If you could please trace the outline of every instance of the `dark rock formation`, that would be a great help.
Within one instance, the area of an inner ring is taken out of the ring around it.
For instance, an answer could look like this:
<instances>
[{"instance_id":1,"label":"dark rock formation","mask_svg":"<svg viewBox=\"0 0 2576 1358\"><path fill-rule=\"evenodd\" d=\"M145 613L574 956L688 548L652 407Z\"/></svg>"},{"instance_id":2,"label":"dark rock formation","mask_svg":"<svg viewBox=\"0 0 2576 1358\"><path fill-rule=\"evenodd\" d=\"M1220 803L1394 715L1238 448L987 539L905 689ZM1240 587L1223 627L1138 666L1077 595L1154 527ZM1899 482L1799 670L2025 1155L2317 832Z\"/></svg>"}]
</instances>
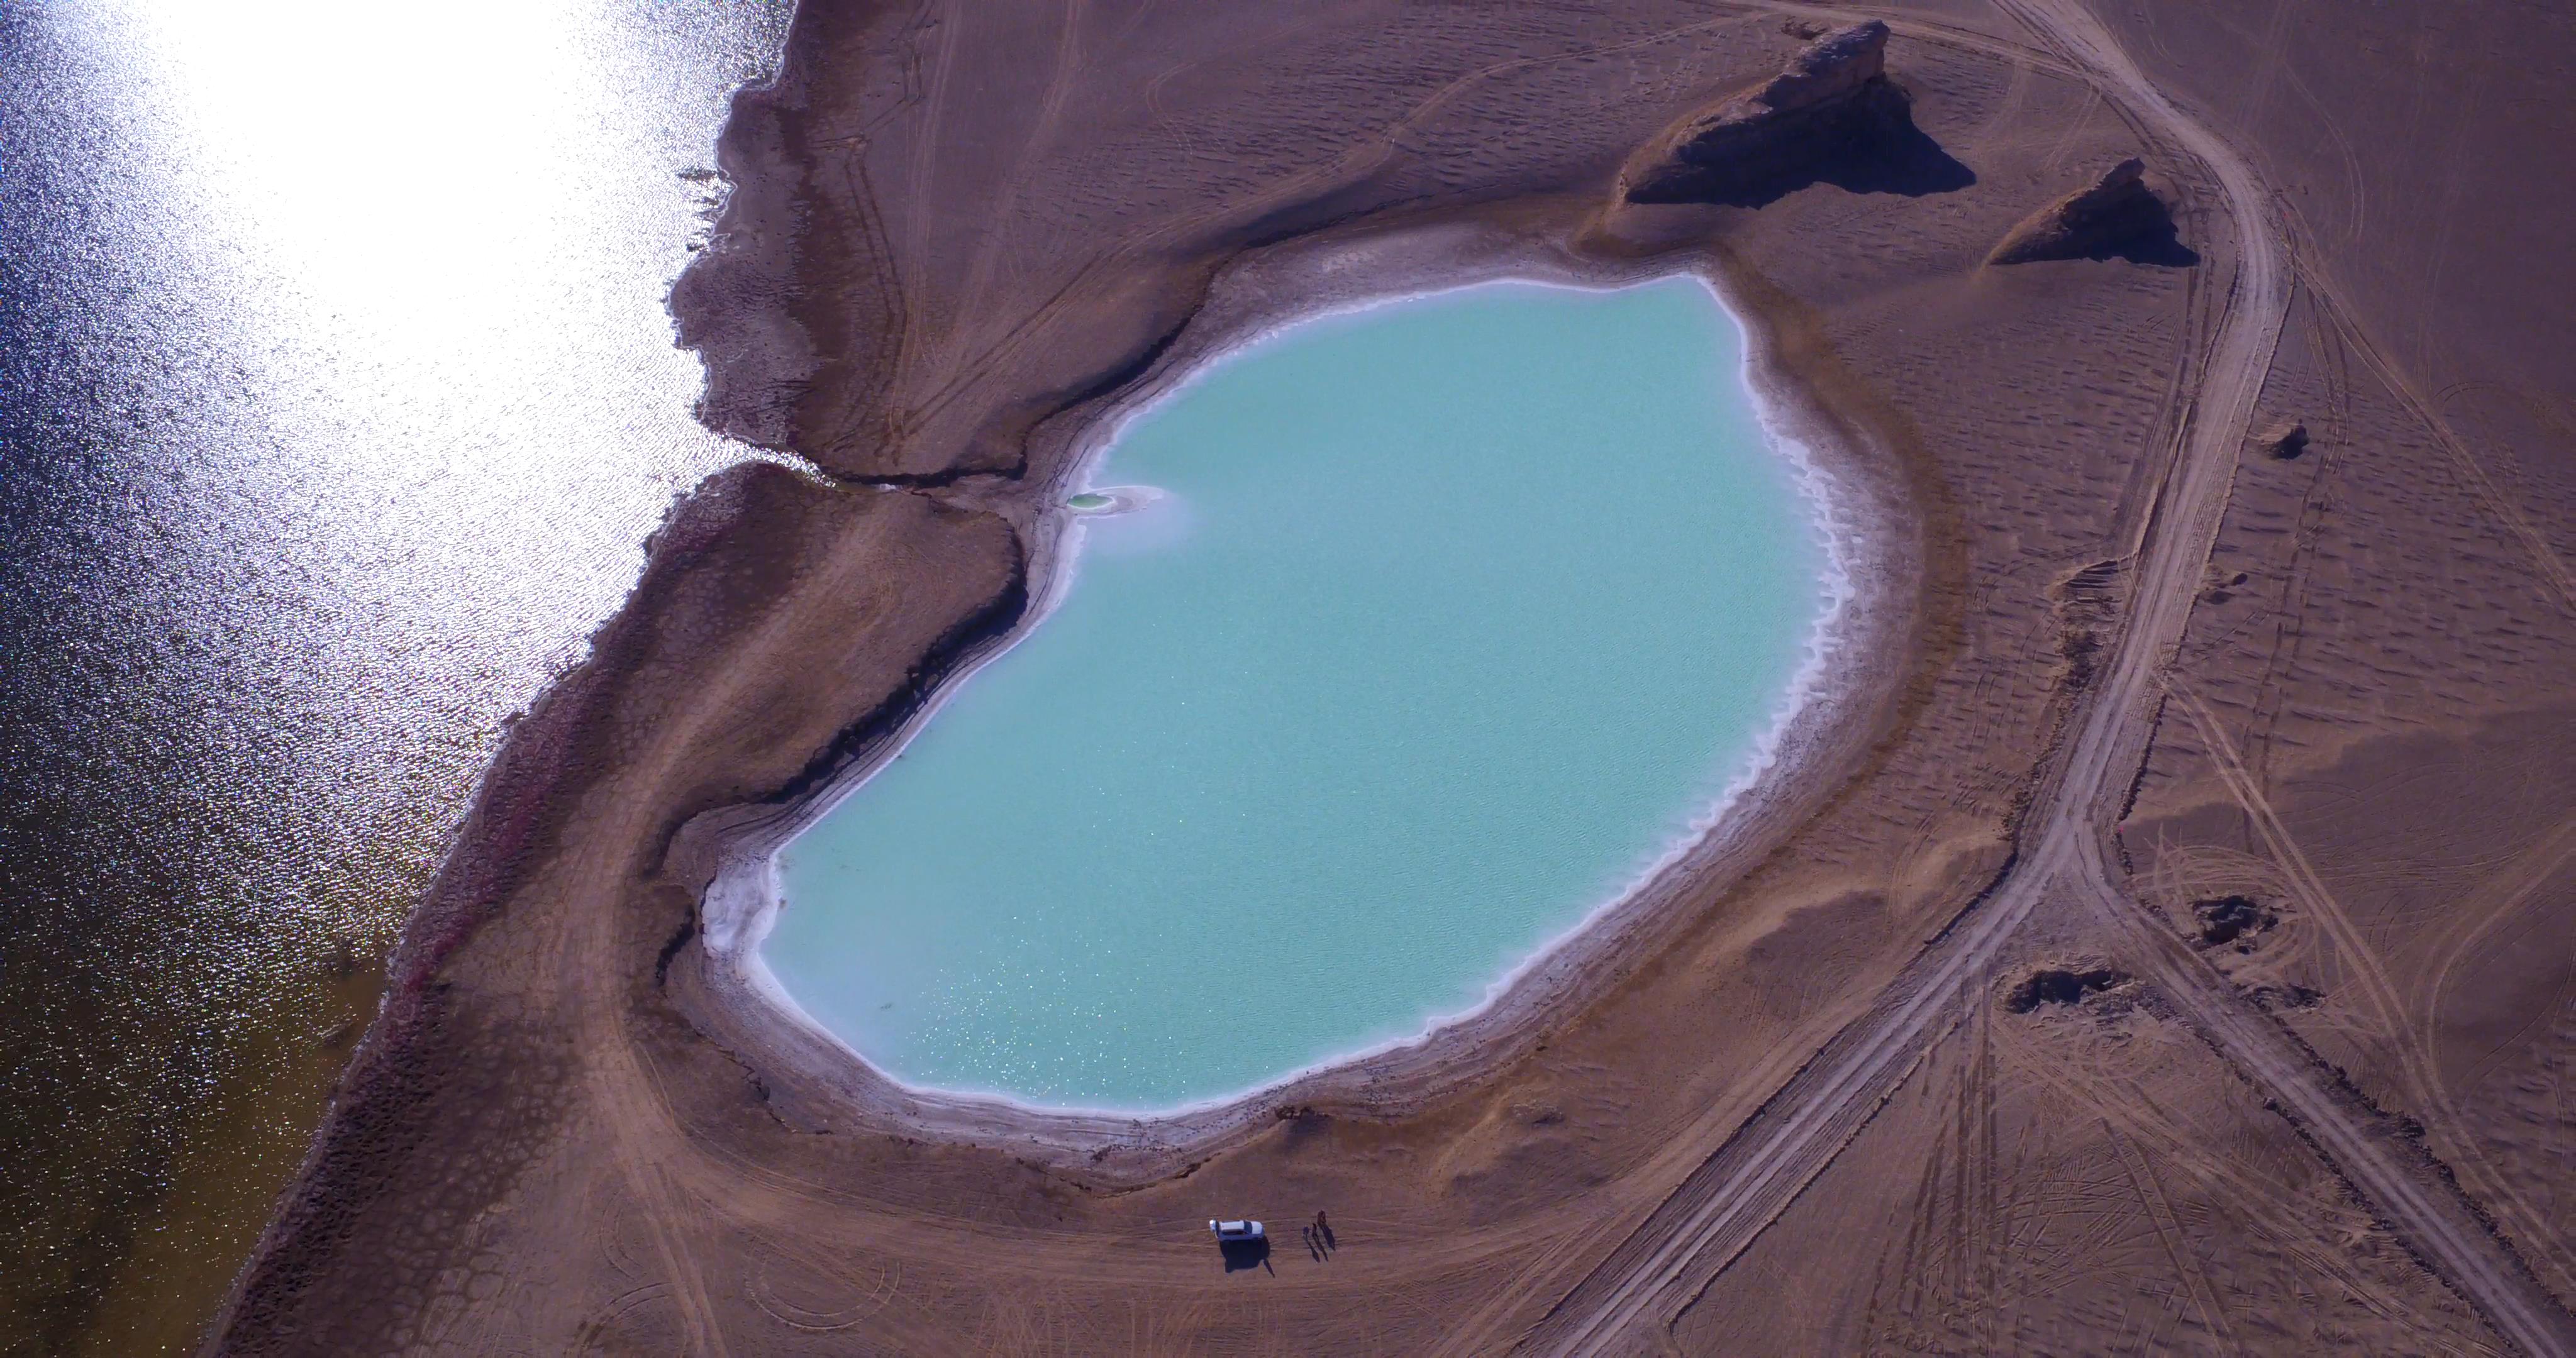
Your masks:
<instances>
[{"instance_id":1,"label":"dark rock formation","mask_svg":"<svg viewBox=\"0 0 2576 1358\"><path fill-rule=\"evenodd\" d=\"M2302 455L2309 446L2309 435L2303 424L2296 422L2284 422L2273 426L2260 435L2259 443L2271 457L2281 460L2293 460Z\"/></svg>"},{"instance_id":2,"label":"dark rock formation","mask_svg":"<svg viewBox=\"0 0 2576 1358\"><path fill-rule=\"evenodd\" d=\"M2322 992L2295 984L2283 986L2257 986L2247 994L2257 1007L2267 1012L2286 1010L2307 1010L2317 1008L2325 997Z\"/></svg>"},{"instance_id":3,"label":"dark rock formation","mask_svg":"<svg viewBox=\"0 0 2576 1358\"><path fill-rule=\"evenodd\" d=\"M2199 926L2201 942L2206 946L2237 945L2239 951L2251 951L2256 936L2270 929L2277 922L2274 913L2243 894L2195 902L2194 911Z\"/></svg>"},{"instance_id":4,"label":"dark rock formation","mask_svg":"<svg viewBox=\"0 0 2576 1358\"><path fill-rule=\"evenodd\" d=\"M2077 971L2059 968L2045 968L2034 971L2017 984L2006 998L2006 1007L2015 1013L2028 1013L2044 1005L2072 1005L2081 1003L2090 996L2110 989L2128 980L2127 974L2106 968Z\"/></svg>"},{"instance_id":5,"label":"dark rock formation","mask_svg":"<svg viewBox=\"0 0 2576 1358\"><path fill-rule=\"evenodd\" d=\"M2176 242L2170 212L2143 180L2144 162L2132 156L2107 169L2094 184L2067 196L2030 215L2010 230L1989 257L1990 264L2009 265L2043 260L2129 258L2137 262L2190 263L2198 258Z\"/></svg>"},{"instance_id":6,"label":"dark rock formation","mask_svg":"<svg viewBox=\"0 0 2576 1358\"><path fill-rule=\"evenodd\" d=\"M1637 203L1707 202L1758 205L1813 182L1832 182L1855 191L1930 192L1961 187L1975 178L1913 127L1908 96L1883 74L1888 25L1874 20L1826 33L1808 46L1766 84L1695 114L1663 135L1623 178L1624 198Z\"/></svg>"},{"instance_id":7,"label":"dark rock formation","mask_svg":"<svg viewBox=\"0 0 2576 1358\"><path fill-rule=\"evenodd\" d=\"M1801 51L1765 87L1722 104L1713 122L1738 125L1787 116L1854 95L1866 83L1884 78L1884 47L1890 31L1884 21L1872 20L1823 34Z\"/></svg>"}]
</instances>

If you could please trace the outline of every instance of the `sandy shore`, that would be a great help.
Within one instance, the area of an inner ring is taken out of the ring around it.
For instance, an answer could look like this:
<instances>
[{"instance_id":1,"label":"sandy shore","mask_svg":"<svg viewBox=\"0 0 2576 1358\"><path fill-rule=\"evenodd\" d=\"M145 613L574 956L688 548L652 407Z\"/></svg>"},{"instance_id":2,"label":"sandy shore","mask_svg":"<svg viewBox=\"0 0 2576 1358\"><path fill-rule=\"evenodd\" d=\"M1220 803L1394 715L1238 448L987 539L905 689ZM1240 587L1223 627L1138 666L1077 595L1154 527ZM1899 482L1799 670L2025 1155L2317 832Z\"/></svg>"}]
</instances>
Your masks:
<instances>
[{"instance_id":1,"label":"sandy shore","mask_svg":"<svg viewBox=\"0 0 2576 1358\"><path fill-rule=\"evenodd\" d=\"M1007 1099L917 1087L889 1076L802 1011L769 972L758 951L783 900L776 855L889 763L967 678L1038 626L1072 583L1070 548L1081 514L1038 514L1028 574L1040 604L961 666L885 740L758 824L713 831L718 868L701 901L702 942L710 961L699 1021L779 1083L797 1082L845 1102L862 1124L890 1133L1013 1148L1102 1186L1152 1182L1300 1109L1398 1117L1515 1061L1604 978L1636 965L1671 927L1667 916L1712 881L1740 874L1805 813L1853 757L1868 728L1853 719L1885 701L1901 674L1908 600L1898 588L1918 547L1882 450L1795 381L1762 322L1727 294L1719 260L1689 251L1643 261L1590 258L1560 242L1537 241L1464 223L1375 234L1337 233L1272 250L1228 268L1147 373L1079 414L1035 460L1062 469L1031 488L1040 505L1087 480L1125 424L1237 350L1299 323L1455 287L1508 280L1608 289L1683 272L1706 283L1736 320L1745 342L1744 381L1777 454L1792 463L1829 554L1825 606L1811 625L1803 661L1773 727L1762 734L1750 768L1693 816L1693 834L1670 848L1636 883L1496 979L1483 1002L1406 1038L1353 1051L1231 1096L1147 1114L1032 1107Z\"/></svg>"},{"instance_id":2,"label":"sandy shore","mask_svg":"<svg viewBox=\"0 0 2576 1358\"><path fill-rule=\"evenodd\" d=\"M2445 10L2474 43L2324 7L2177 6L2103 22L2123 71L2060 0L1890 10L1906 136L1727 203L1623 204L1622 168L1703 111L1768 79L1832 13L1801 5L1490 9L889 10L806 0L776 87L745 93L719 155L734 196L673 308L710 369L704 419L818 470L729 470L675 510L626 609L513 732L394 966L393 992L211 1345L220 1352L1323 1351L1505 1353L1567 1306L1678 1251L1693 1283L1630 1309L1676 1352L2090 1351L2115 1332L2178 1351L2495 1350L2499 1333L2353 1177L2213 1034L2211 994L2340 1102L2489 1214L2462 1247L2522 1259L2543 1287L2576 1293L2560 1191L2576 1134L2554 1094L2576 1035L2563 1009L2576 728L2551 681L2576 655L2562 533L2576 485L2554 450L2567 347L2512 266L2551 247L2462 253L2497 223L2545 222L2566 185L2471 171L2458 147L2494 143L2542 165L2555 144L2494 110L2549 98L2548 62L2417 69L2412 54L2576 46L2499 4ZM1085 461L1111 419L1231 342L1329 303L1499 275L1605 283L1679 269L1711 277L1751 328L1759 387L1833 482L1859 547L1846 688L1802 710L1769 776L1712 835L1465 1020L1413 1045L1177 1119L1080 1119L908 1094L780 1011L739 963L772 890L762 862L1045 608ZM2099 849L2127 915L2043 893L1869 1098L1782 1107L2019 863L2132 618L2144 560L2183 639L2149 674L2147 749ZM2196 405L2240 279L2240 229L2296 272L2256 420L2306 419L2317 451L2212 465ZM2131 154L2170 208L2179 248L1989 268L2005 233ZM1764 1189L1737 1252L1702 1261L1672 1207L1749 1125L1812 1122L1813 1171ZM1205 1242L1208 1217L1303 1219L1322 1208L1338 1239L1234 1271ZM2226 502L2196 593L2162 516L2183 470ZM2204 126L2260 169L2284 225L2252 222L2177 125ZM2151 79L2197 124L2141 116ZM2215 944L2203 913L2260 922Z\"/></svg>"}]
</instances>

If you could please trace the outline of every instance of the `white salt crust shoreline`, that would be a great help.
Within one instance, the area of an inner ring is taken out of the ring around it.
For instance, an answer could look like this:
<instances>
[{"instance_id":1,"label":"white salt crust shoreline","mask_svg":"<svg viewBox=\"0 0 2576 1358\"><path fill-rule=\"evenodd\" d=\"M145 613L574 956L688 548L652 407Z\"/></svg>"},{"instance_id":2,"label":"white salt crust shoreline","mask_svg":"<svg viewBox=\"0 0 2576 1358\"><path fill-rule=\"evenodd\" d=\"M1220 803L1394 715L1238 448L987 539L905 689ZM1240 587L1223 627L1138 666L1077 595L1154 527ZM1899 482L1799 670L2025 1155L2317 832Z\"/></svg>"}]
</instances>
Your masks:
<instances>
[{"instance_id":1,"label":"white salt crust shoreline","mask_svg":"<svg viewBox=\"0 0 2576 1358\"><path fill-rule=\"evenodd\" d=\"M719 868L701 900L701 940L707 959L701 1021L772 1078L773 1100L798 1105L808 1121L1010 1148L1105 1182L1147 1181L1178 1169L1292 1111L1397 1116L1510 1063L1536 1042L1549 1019L1643 957L1689 890L1739 874L1801 819L1866 735L1857 720L1899 677L1883 658L1903 654L1901 572L1912 545L1883 464L1778 366L1764 327L1729 295L1706 260L1612 265L1467 225L1262 251L1226 269L1165 359L1132 389L1041 426L1032 460L1062 465L1027 525L1033 604L1013 630L968 660L896 731L799 804L720 831ZM783 903L775 864L781 848L866 783L983 666L1042 624L1073 583L1084 514L1062 507L1068 495L1149 489L1088 486L1088 479L1126 424L1243 349L1297 325L1482 284L1513 281L1600 291L1679 275L1706 285L1738 327L1744 357L1738 372L1770 443L1788 462L1827 555L1823 602L1810 627L1801 664L1742 771L1689 821L1689 829L1624 888L1495 980L1477 1006L1430 1020L1421 1033L1353 1050L1222 1097L1143 1112L1036 1105L1003 1094L913 1086L894 1078L803 1012L766 966L759 949Z\"/></svg>"}]
</instances>

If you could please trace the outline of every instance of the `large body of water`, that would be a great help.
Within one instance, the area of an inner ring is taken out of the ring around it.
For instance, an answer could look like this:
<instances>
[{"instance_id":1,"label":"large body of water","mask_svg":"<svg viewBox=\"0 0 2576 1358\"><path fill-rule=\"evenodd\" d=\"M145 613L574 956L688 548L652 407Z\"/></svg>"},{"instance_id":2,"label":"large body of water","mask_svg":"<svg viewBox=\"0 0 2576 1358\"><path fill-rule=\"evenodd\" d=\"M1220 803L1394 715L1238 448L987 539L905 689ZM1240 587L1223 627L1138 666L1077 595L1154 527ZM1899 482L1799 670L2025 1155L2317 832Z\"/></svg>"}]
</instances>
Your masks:
<instances>
[{"instance_id":1,"label":"large body of water","mask_svg":"<svg viewBox=\"0 0 2576 1358\"><path fill-rule=\"evenodd\" d=\"M0 0L0 627L0 1259L0 1352L134 1354L188 1349L298 1160L355 1031L375 1008L377 961L434 865L508 714L530 698L632 586L643 539L676 494L742 453L693 424L698 364L674 347L663 300L718 192L704 174L731 90L770 62L789 16L787 0L460 0L408 7L295 0Z\"/></svg>"},{"instance_id":2,"label":"large body of water","mask_svg":"<svg viewBox=\"0 0 2576 1358\"><path fill-rule=\"evenodd\" d=\"M1741 377L1741 335L1705 285L1671 277L1610 292L1501 282L1309 321L1238 350L1129 422L1106 453L1096 483L1152 485L1163 495L1138 512L1081 520L1069 587L1030 635L965 682L900 755L783 853L784 902L762 956L787 993L814 1018L899 1080L1065 1107L1163 1109L1239 1092L1475 1007L1514 966L1636 881L1763 757L1833 593L1830 553L1792 463L1769 448Z\"/></svg>"}]
</instances>

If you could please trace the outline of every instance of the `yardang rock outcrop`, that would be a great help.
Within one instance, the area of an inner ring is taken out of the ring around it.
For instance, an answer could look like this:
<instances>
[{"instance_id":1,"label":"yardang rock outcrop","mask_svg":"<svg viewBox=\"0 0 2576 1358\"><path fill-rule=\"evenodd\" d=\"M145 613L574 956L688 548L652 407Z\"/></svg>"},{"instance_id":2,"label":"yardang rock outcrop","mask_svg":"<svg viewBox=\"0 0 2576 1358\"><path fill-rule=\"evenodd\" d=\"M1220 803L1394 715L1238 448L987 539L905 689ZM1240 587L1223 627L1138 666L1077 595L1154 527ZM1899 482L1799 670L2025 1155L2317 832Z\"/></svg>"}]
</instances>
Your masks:
<instances>
[{"instance_id":1,"label":"yardang rock outcrop","mask_svg":"<svg viewBox=\"0 0 2576 1358\"><path fill-rule=\"evenodd\" d=\"M2162 201L2145 185L2143 161L2131 156L2106 170L2094 184L2065 197L2030 215L2008 232L1989 257L1990 264L2009 265L2036 261L2099 257L2129 243L2170 234L2171 219Z\"/></svg>"},{"instance_id":2,"label":"yardang rock outcrop","mask_svg":"<svg viewBox=\"0 0 2576 1358\"><path fill-rule=\"evenodd\" d=\"M2286 421L2272 425L2260 435L2258 442L2267 454L2277 460L2295 460L2306 451L2310 443L2310 434L2302 422Z\"/></svg>"},{"instance_id":3,"label":"yardang rock outcrop","mask_svg":"<svg viewBox=\"0 0 2576 1358\"><path fill-rule=\"evenodd\" d=\"M1907 96L1884 75L1884 51L1889 29L1884 22L1873 20L1828 33L1809 45L1763 87L1733 97L1682 122L1657 140L1623 180L1623 197L1639 204L1706 201L1751 190L1870 148L1886 131L1911 129Z\"/></svg>"}]
</instances>

